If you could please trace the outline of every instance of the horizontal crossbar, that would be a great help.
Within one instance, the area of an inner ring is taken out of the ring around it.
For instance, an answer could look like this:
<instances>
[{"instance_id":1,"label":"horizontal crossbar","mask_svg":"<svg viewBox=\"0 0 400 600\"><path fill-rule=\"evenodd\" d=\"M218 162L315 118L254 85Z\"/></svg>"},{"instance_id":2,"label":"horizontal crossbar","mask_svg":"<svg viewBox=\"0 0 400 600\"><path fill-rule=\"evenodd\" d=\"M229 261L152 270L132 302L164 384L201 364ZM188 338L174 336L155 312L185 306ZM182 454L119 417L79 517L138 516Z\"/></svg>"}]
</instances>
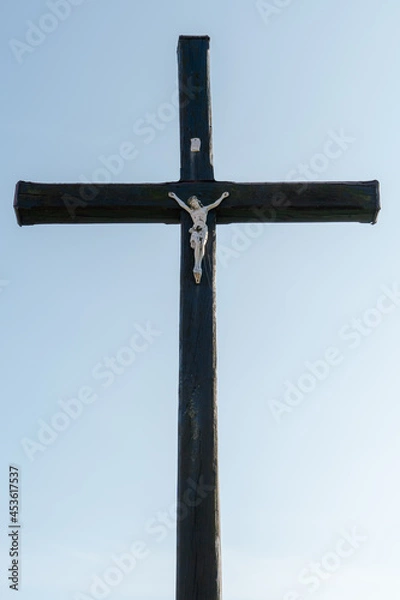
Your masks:
<instances>
[{"instance_id":1,"label":"horizontal crossbar","mask_svg":"<svg viewBox=\"0 0 400 600\"><path fill-rule=\"evenodd\" d=\"M224 191L231 193L216 210L218 224L249 222L348 222L375 223L380 209L378 181L361 182L295 183L240 183L211 181L152 184L46 184L20 181L17 185L14 204L19 225L49 224L160 223L179 224L181 210L175 201L167 196L172 191L185 201L192 195L196 195L203 204L207 205L219 198Z\"/></svg>"}]
</instances>

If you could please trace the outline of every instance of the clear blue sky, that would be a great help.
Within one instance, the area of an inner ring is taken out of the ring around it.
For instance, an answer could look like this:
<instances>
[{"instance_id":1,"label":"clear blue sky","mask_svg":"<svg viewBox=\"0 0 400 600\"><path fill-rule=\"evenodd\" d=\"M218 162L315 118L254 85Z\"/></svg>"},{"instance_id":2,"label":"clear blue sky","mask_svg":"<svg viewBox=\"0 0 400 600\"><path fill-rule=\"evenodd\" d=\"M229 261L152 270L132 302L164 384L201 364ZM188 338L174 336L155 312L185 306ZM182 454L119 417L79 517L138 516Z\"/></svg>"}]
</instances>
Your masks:
<instances>
[{"instance_id":1,"label":"clear blue sky","mask_svg":"<svg viewBox=\"0 0 400 600\"><path fill-rule=\"evenodd\" d=\"M112 182L159 182L179 179L179 134L176 114L147 137L138 134L139 121L171 104L177 85L176 45L180 34L210 34L216 179L241 181L324 180L380 180L383 208L377 226L354 224L265 225L255 230L222 226L218 229L218 336L219 426L224 600L375 600L400 596L399 424L400 264L398 183L400 7L397 1L273 0L256 5L255 0L141 2L93 0L52 2L22 0L5 8L0 23L2 51L2 157L0 243L1 388L0 583L4 599L14 598L6 579L9 557L7 480L9 463L19 466L21 479L21 600L90 600L101 596L99 580L111 582L104 599L173 600L175 572L175 535L172 517L176 489L179 261L179 227L156 225L18 227L12 209L15 181L70 182L98 179L126 141L136 146L137 155L107 173ZM106 361L116 356L129 362L125 349L134 336L143 351L113 375ZM118 556L136 551L136 565L118 582ZM55 421L61 430L44 442L44 427ZM66 407L82 413L66 421Z\"/></svg>"}]
</instances>

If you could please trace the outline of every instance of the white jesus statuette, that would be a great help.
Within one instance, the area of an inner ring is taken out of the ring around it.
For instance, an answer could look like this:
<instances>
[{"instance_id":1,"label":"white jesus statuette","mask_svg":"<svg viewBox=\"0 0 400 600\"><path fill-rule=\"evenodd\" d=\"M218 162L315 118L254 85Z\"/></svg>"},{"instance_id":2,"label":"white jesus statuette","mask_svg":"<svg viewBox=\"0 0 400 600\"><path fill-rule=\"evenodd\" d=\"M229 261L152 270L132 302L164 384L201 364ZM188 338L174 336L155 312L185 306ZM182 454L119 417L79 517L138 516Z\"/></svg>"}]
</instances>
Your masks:
<instances>
[{"instance_id":1,"label":"white jesus statuette","mask_svg":"<svg viewBox=\"0 0 400 600\"><path fill-rule=\"evenodd\" d=\"M191 234L190 240L190 244L194 251L194 265L193 272L196 283L199 284L201 280L202 272L201 264L205 253L205 248L208 236L207 217L209 211L217 207L223 200L229 196L229 192L224 192L218 200L207 206L203 206L196 196L191 196L188 200L187 204L180 199L175 193L171 192L168 195L176 201L182 209L186 210L190 215L194 225L188 230Z\"/></svg>"}]
</instances>

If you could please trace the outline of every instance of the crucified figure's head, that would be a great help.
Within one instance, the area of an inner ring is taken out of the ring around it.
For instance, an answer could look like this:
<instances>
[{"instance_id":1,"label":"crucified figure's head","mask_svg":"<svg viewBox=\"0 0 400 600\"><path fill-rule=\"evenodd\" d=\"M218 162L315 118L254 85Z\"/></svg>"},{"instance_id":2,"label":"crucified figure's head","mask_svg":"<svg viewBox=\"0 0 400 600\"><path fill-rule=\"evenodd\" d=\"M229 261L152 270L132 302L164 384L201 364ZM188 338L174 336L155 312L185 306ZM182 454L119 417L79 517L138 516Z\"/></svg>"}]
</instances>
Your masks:
<instances>
[{"instance_id":1,"label":"crucified figure's head","mask_svg":"<svg viewBox=\"0 0 400 600\"><path fill-rule=\"evenodd\" d=\"M191 196L188 200L188 203L189 207L193 209L197 209L203 207L202 203L198 200L197 196L193 195L195 196Z\"/></svg>"}]
</instances>

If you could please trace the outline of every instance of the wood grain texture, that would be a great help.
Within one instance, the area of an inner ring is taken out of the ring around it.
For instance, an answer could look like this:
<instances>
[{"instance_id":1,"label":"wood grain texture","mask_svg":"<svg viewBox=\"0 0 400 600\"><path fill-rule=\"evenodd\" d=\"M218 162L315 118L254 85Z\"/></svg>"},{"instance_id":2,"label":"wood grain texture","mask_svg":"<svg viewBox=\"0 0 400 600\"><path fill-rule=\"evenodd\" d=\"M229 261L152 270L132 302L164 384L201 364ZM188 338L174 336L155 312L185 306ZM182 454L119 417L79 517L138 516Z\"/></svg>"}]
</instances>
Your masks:
<instances>
[{"instance_id":1,"label":"wood grain texture","mask_svg":"<svg viewBox=\"0 0 400 600\"><path fill-rule=\"evenodd\" d=\"M218 479L216 364L215 228L215 214L210 213L208 219L209 237L206 248L201 284L197 285L193 277L193 251L190 247L188 230L192 224L190 216L182 210L181 233L181 283L180 306L180 362L179 395L178 458L178 503L180 518L177 527L177 577L176 600L194 599L220 600L221 595L219 502Z\"/></svg>"},{"instance_id":2,"label":"wood grain texture","mask_svg":"<svg viewBox=\"0 0 400 600\"><path fill-rule=\"evenodd\" d=\"M212 156L212 129L209 66L209 54L210 38L206 36L181 36L178 45L178 60L180 103L180 133L181 165L181 181L208 180L214 180L214 175ZM201 142L201 152L191 152L191 142L192 138L199 138Z\"/></svg>"},{"instance_id":3,"label":"wood grain texture","mask_svg":"<svg viewBox=\"0 0 400 600\"><path fill-rule=\"evenodd\" d=\"M196 285L193 275L194 252L190 245L190 229L193 220L186 211L180 209L181 237L180 337L178 453L178 510L182 511L177 526L177 555L176 600L221 600L220 524L218 474L217 420L216 362L216 288L215 284L216 262L216 211L211 211L208 216L208 240L206 245L201 283ZM194 180L209 180L214 178L211 157L212 151L208 56L209 50L209 38L180 37L178 48L180 97L181 163L181 179ZM186 187L168 186L185 200L192 194L200 195L197 181ZM183 89L189 77L200 90L195 99L189 102L184 100ZM203 196L207 204L216 199L214 186L203 190ZM190 152L190 140L196 137L201 138L201 152Z\"/></svg>"},{"instance_id":4,"label":"wood grain texture","mask_svg":"<svg viewBox=\"0 0 400 600\"><path fill-rule=\"evenodd\" d=\"M380 209L378 181L360 182L294 183L243 183L210 181L180 182L153 184L48 184L21 181L17 184L14 206L19 225L49 224L116 223L180 223L180 209L176 202L168 197L168 192L173 191L184 200L195 194L205 205L215 200L226 190L231 194L216 210L218 224L249 222L346 222L375 223Z\"/></svg>"}]
</instances>

